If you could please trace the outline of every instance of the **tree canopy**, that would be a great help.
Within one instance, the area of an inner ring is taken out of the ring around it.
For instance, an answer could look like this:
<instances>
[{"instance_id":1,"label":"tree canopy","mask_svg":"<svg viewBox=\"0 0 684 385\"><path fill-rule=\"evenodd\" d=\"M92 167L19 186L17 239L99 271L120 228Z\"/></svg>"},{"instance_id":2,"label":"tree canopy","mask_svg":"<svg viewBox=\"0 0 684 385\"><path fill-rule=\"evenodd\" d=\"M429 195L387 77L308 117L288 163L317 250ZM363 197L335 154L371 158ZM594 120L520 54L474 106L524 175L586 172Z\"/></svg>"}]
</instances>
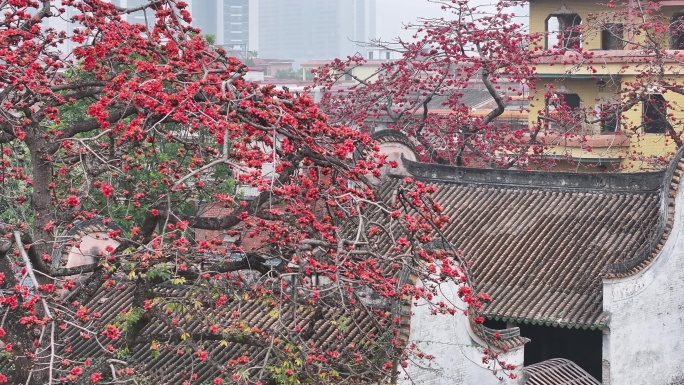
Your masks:
<instances>
[{"instance_id":1,"label":"tree canopy","mask_svg":"<svg viewBox=\"0 0 684 385\"><path fill-rule=\"evenodd\" d=\"M393 197L379 197L374 187L384 162L370 136L344 125L333 125L308 95L244 80L247 67L218 47L211 47L191 23L186 3L178 0L155 0L136 8L121 8L102 0L12 0L0 2L0 92L1 200L0 286L2 359L0 382L36 384L71 383L147 383L168 375L180 382L267 384L366 382L387 377L408 358L402 327L401 303L408 298L431 298L435 286L414 287L410 279L422 278L426 282L453 280L464 286L468 281L456 250L436 251L418 246L431 242L446 219L430 197L435 188L408 179ZM479 305L485 298L464 290L465 303ZM125 16L143 12L147 25L126 22ZM434 304L436 312L456 313L453 304ZM71 23L68 31L51 28L64 18ZM78 45L71 53L61 51L67 40ZM333 334L318 336L323 324L334 329ZM200 240L198 231L215 231L215 235ZM343 339L357 329L355 340Z\"/></svg>"},{"instance_id":2,"label":"tree canopy","mask_svg":"<svg viewBox=\"0 0 684 385\"><path fill-rule=\"evenodd\" d=\"M352 125L367 132L386 127L404 132L413 139L426 161L475 167L518 168L553 167L555 159L573 158L571 152L562 150L570 142L590 154L598 136L617 147L624 138L626 144L613 156L631 160L631 168L662 168L682 142L681 110L681 12L666 2L643 2L584 5L529 4L523 1L501 1L477 5L467 1L429 0L442 5L444 17L417 20L405 27L414 32L413 40L368 41L369 48L391 53L392 59L371 61L359 56L335 60L317 71L317 84L324 92L321 106L332 122ZM516 115L521 122L511 121Z\"/></svg>"}]
</instances>

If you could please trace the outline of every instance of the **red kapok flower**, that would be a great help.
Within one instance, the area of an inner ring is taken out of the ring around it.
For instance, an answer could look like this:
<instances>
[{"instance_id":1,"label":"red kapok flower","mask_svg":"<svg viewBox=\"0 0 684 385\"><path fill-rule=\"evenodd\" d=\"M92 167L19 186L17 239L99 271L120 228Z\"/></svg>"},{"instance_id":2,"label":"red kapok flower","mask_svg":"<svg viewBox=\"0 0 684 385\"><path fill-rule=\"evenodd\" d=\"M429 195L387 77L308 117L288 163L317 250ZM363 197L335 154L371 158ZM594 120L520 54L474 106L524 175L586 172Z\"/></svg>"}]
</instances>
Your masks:
<instances>
[{"instance_id":1,"label":"red kapok flower","mask_svg":"<svg viewBox=\"0 0 684 385\"><path fill-rule=\"evenodd\" d=\"M97 372L93 373L92 373L90 378L92 383L96 383L100 381L102 378L102 377L101 373Z\"/></svg>"}]
</instances>

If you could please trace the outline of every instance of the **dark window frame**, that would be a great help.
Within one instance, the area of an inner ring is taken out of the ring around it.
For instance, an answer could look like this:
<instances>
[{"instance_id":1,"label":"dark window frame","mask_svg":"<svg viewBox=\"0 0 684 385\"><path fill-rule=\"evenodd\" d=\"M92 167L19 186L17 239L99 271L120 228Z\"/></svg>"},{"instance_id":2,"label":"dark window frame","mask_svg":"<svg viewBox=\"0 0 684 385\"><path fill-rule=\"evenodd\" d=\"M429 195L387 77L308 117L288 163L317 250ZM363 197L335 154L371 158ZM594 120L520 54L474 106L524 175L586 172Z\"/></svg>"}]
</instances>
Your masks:
<instances>
[{"instance_id":1,"label":"dark window frame","mask_svg":"<svg viewBox=\"0 0 684 385\"><path fill-rule=\"evenodd\" d=\"M620 23L607 23L604 27L601 33L601 44L602 50L622 50L625 48L624 31L624 25Z\"/></svg>"},{"instance_id":2,"label":"dark window frame","mask_svg":"<svg viewBox=\"0 0 684 385\"><path fill-rule=\"evenodd\" d=\"M599 104L599 111L600 127L601 133L614 133L618 131L620 126L621 119L621 115L619 111L617 111L617 106L612 104Z\"/></svg>"},{"instance_id":3,"label":"dark window frame","mask_svg":"<svg viewBox=\"0 0 684 385\"><path fill-rule=\"evenodd\" d=\"M670 49L680 50L684 50L684 9L674 13L671 19L670 30Z\"/></svg>"},{"instance_id":4,"label":"dark window frame","mask_svg":"<svg viewBox=\"0 0 684 385\"><path fill-rule=\"evenodd\" d=\"M662 94L655 93L647 95L647 99L642 102L642 122L643 132L649 134L665 134L670 126L667 117L667 102Z\"/></svg>"},{"instance_id":5,"label":"dark window frame","mask_svg":"<svg viewBox=\"0 0 684 385\"><path fill-rule=\"evenodd\" d=\"M550 49L553 47L549 47L549 33L554 32L558 34L558 38L561 43L560 49L571 49L575 47L582 47L582 35L578 28L582 23L582 18L576 13L557 13L548 15L545 21L545 28L547 35L546 34L545 45L546 49ZM549 31L549 22L552 18L556 18L558 21L558 31Z\"/></svg>"}]
</instances>

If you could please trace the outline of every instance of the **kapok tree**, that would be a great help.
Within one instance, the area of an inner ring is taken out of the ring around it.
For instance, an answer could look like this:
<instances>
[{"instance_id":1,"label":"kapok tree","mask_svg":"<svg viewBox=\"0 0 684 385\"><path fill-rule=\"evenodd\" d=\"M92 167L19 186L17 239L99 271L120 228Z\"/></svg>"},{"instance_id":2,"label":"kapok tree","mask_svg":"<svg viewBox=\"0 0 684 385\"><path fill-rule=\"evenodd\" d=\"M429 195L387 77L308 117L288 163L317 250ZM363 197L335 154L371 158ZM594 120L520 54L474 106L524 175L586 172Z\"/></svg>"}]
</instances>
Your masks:
<instances>
[{"instance_id":1,"label":"kapok tree","mask_svg":"<svg viewBox=\"0 0 684 385\"><path fill-rule=\"evenodd\" d=\"M502 1L492 5L474 5L470 2L435 1L446 11L443 18L423 19L405 28L415 31L414 40L389 42L376 41L368 43L372 47L390 51L399 59L383 61L371 71L356 71L360 68L374 63L357 56L335 61L317 71L317 85L326 92L320 105L333 121L355 126L364 131L372 131L378 122L384 122L389 129L401 130L415 140L423 154L424 160L456 165L479 165L488 164L501 167L527 164L529 154L542 151L542 147L530 135L534 131L527 126L510 130L510 124L499 119L512 101L527 97L535 71L532 65L528 45L534 43L542 35L531 35L515 18L515 10L523 11L524 2ZM485 90L491 100L489 108L484 114L473 114L466 95L471 88ZM339 83L351 77L357 84L347 87L338 87Z\"/></svg>"},{"instance_id":2,"label":"kapok tree","mask_svg":"<svg viewBox=\"0 0 684 385\"><path fill-rule=\"evenodd\" d=\"M428 283L449 280L468 284L456 252L433 254L418 245L432 241L439 226L447 220L429 197L434 188L410 181L391 198L376 195L373 182L384 162L369 136L343 125L332 126L308 96L245 81L246 66L219 48L212 48L192 26L184 1L155 0L141 7L125 9L101 0L13 0L0 2L0 118L2 225L0 252L0 302L3 314L0 329L3 354L13 371L0 373L0 382L36 384L154 381L154 374L142 370L147 360L136 361L129 351L139 345L149 346L150 356L169 354L183 356L192 364L167 369L187 372L187 383L199 381L194 368L209 366L213 383L328 383L365 382L388 375L406 356L398 304L404 297L431 298L430 285L418 290L402 277L417 277ZM298 330L298 321L320 318L326 309L341 309L346 321L334 320L345 328L361 316L382 333L364 335L364 345L321 348L305 336L316 330ZM64 249L80 249L80 235L63 237L64 232L94 218L109 228L101 237L114 242L87 261L74 264L64 260ZM266 306L268 316L289 327L256 328L235 306ZM226 345L247 344L253 352L222 361L205 347L211 343ZM78 340L93 341L92 357L77 356L71 349ZM123 18L134 12L144 12L148 25L127 23ZM194 240L196 229L220 231L217 239ZM162 336L144 333L151 320L167 329ZM67 32L51 28L49 21L66 18L71 24ZM116 317L102 324L103 314L93 306L102 306ZM59 51L68 39L79 46L69 53ZM133 286L130 302L113 301ZM219 248L225 236L245 241ZM220 214L204 215L206 206L221 206ZM478 306L480 300L473 292L465 302ZM455 312L455 308L442 304L436 311ZM251 280L247 269L261 273ZM443 274L429 275L439 266ZM362 298L381 298L372 303ZM179 290L187 295L172 297Z\"/></svg>"},{"instance_id":3,"label":"kapok tree","mask_svg":"<svg viewBox=\"0 0 684 385\"><path fill-rule=\"evenodd\" d=\"M379 62L357 57L334 61L318 71L317 85L326 93L321 105L333 121L353 125L362 130L373 131L379 127L399 130L411 136L422 151L425 160L460 165L495 167L549 167L550 153L555 157L565 154L562 147L569 142L585 153L592 153L594 143L611 146L609 158L620 165L640 168L661 167L675 149L681 145L681 69L681 11L669 2L647 3L638 1L625 4L610 2L603 6L574 6L501 0L488 5L473 5L471 1L436 1L445 11L443 18L423 19L406 27L415 32L414 41L370 42L371 47L392 52L397 59ZM526 112L532 119L523 126L512 126L505 110ZM486 91L490 104L472 105L473 90ZM517 15L528 13L535 16L528 27ZM518 102L521 98L529 101L529 106ZM539 13L551 9L549 16ZM591 158L605 155L596 153Z\"/></svg>"}]
</instances>

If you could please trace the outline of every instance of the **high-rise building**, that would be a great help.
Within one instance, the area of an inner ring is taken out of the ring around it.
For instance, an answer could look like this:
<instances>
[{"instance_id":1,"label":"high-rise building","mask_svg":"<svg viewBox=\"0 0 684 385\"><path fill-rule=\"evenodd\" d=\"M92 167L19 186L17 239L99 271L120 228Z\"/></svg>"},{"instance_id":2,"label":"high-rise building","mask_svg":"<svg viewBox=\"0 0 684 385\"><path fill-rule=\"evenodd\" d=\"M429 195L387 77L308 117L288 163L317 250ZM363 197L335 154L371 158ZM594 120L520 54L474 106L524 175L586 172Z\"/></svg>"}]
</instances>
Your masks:
<instances>
[{"instance_id":1,"label":"high-rise building","mask_svg":"<svg viewBox=\"0 0 684 385\"><path fill-rule=\"evenodd\" d=\"M366 42L375 37L375 20L376 0L259 0L259 41L258 48L260 57L268 58L291 59L300 62L305 60L342 58L358 53L367 57L366 49L358 45L359 42Z\"/></svg>"},{"instance_id":2,"label":"high-rise building","mask_svg":"<svg viewBox=\"0 0 684 385\"><path fill-rule=\"evenodd\" d=\"M250 11L250 0L195 0L190 2L190 9L193 19L192 25L201 29L203 35L212 35L216 44L222 46L228 50L247 51L250 47L249 19Z\"/></svg>"},{"instance_id":3,"label":"high-rise building","mask_svg":"<svg viewBox=\"0 0 684 385\"><path fill-rule=\"evenodd\" d=\"M249 49L249 0L185 0L189 5L188 9L191 13L193 20L192 25L201 29L203 35L212 35L216 44L231 50L245 51ZM148 13L136 12L127 17L127 21L150 25L155 22ZM116 5L128 7L134 7L146 4L150 0L110 0Z\"/></svg>"},{"instance_id":4,"label":"high-rise building","mask_svg":"<svg viewBox=\"0 0 684 385\"><path fill-rule=\"evenodd\" d=\"M249 0L223 0L222 46L232 50L238 50L247 51L249 44Z\"/></svg>"}]
</instances>

